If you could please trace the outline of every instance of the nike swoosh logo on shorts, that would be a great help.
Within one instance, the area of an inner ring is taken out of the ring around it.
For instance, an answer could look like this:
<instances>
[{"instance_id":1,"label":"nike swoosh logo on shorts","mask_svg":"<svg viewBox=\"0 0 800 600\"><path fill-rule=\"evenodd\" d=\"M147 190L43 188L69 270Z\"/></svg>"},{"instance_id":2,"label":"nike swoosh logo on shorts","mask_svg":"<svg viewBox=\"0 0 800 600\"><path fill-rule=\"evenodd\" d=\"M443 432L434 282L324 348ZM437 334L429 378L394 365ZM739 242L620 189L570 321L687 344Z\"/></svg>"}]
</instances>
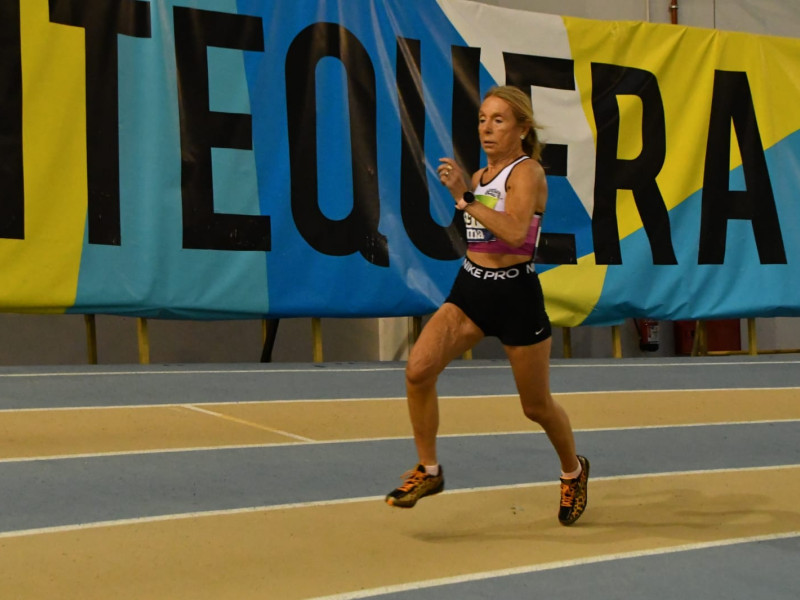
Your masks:
<instances>
[{"instance_id":1,"label":"nike swoosh logo on shorts","mask_svg":"<svg viewBox=\"0 0 800 600\"><path fill-rule=\"evenodd\" d=\"M544 331L544 327L539 330L535 332L535 335L539 335L540 334Z\"/></svg>"}]
</instances>

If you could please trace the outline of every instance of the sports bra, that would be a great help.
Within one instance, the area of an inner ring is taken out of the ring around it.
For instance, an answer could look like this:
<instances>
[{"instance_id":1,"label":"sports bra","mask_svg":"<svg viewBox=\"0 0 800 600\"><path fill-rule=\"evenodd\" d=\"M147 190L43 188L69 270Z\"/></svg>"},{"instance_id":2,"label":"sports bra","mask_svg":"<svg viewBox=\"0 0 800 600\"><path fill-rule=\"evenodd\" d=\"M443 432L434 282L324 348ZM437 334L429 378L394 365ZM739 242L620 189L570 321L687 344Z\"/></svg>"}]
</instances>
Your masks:
<instances>
[{"instance_id":1,"label":"sports bra","mask_svg":"<svg viewBox=\"0 0 800 600\"><path fill-rule=\"evenodd\" d=\"M523 255L532 257L535 251L541 224L542 213L538 212L534 215L524 243L518 247L513 247L496 237L493 233L465 211L463 214L466 228L466 236L469 250L485 253ZM505 167L491 180L485 184L481 180L473 192L477 201L494 210L501 212L505 212L505 204L507 180L514 167L531 157L522 156Z\"/></svg>"}]
</instances>

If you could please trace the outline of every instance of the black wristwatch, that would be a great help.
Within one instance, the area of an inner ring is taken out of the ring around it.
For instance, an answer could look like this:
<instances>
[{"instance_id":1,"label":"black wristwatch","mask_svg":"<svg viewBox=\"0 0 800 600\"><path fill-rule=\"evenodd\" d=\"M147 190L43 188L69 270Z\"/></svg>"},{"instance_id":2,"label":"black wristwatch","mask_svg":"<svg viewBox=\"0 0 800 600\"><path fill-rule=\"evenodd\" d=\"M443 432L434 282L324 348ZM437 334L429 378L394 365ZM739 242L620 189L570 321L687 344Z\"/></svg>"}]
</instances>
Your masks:
<instances>
[{"instance_id":1,"label":"black wristwatch","mask_svg":"<svg viewBox=\"0 0 800 600\"><path fill-rule=\"evenodd\" d=\"M467 191L463 194L462 199L468 204L472 204L475 200L475 196L471 191Z\"/></svg>"}]
</instances>

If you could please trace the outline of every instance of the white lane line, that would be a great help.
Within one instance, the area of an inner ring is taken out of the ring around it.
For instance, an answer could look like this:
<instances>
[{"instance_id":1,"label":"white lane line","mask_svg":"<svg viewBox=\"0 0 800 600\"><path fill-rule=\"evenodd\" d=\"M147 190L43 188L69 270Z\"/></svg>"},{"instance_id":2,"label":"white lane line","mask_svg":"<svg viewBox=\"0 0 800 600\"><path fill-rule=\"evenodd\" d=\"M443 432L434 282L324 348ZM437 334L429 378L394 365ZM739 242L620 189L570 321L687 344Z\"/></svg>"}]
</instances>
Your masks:
<instances>
[{"instance_id":1,"label":"white lane line","mask_svg":"<svg viewBox=\"0 0 800 600\"><path fill-rule=\"evenodd\" d=\"M75 377L134 376L169 375L207 375L275 374L342 373L375 372L396 372L405 370L405 366L380 366L376 367L333 367L265 369L151 370L118 371L54 372L30 373L0 373L0 378L18 378ZM600 368L661 368L666 366L673 367L746 366L777 365L791 365L800 364L800 360L750 361L719 361L675 362L640 362L630 363L621 358L615 362L567 364L563 363L552 363L551 368L589 369ZM496 365L469 365L451 364L446 370L478 370L511 369L507 363Z\"/></svg>"},{"instance_id":2,"label":"white lane line","mask_svg":"<svg viewBox=\"0 0 800 600\"><path fill-rule=\"evenodd\" d=\"M305 437L282 430L263 425L247 420L202 408L198 406L185 404L180 407L190 410L246 426L257 429L277 434L304 442L308 442L312 443L316 441L311 438Z\"/></svg>"},{"instance_id":3,"label":"white lane line","mask_svg":"<svg viewBox=\"0 0 800 600\"><path fill-rule=\"evenodd\" d=\"M0 539L44 535L123 526L211 517L228 516L271 511L320 507L330 505L337 505L370 501L383 500L384 496L376 496L372 497L362 497L303 503L293 503L252 507L160 515L147 517L103 521L88 523L0 532Z\"/></svg>"},{"instance_id":4,"label":"white lane line","mask_svg":"<svg viewBox=\"0 0 800 600\"><path fill-rule=\"evenodd\" d=\"M746 365L750 366L761 365L787 365L800 364L800 360L753 361L713 361L691 362L659 362L641 363L619 364L625 359L617 359L617 362L589 364L575 364L551 363L551 368L594 368L598 367L603 368L613 367L618 368L622 367L641 368L658 368L666 366L675 367L697 367L720 366L739 366Z\"/></svg>"},{"instance_id":5,"label":"white lane line","mask_svg":"<svg viewBox=\"0 0 800 600\"><path fill-rule=\"evenodd\" d=\"M312 398L283 400L284 399L272 400L219 400L203 402L194 402L190 405L199 407L208 406L225 406L262 404L266 405L304 403L310 402L329 403L400 401L405 401L406 397L395 397L363 398L326 398L316 399ZM188 406L184 403L154 403L150 404L87 405L79 406L63 406L28 408L16 408L0 409L0 415L5 413L22 412L97 410L139 409L158 408L175 408ZM492 395L482 396L451 396L456 398L485 397L489 398L504 397L511 395ZM448 396L440 396L440 398L448 398ZM763 388L768 390L777 388ZM786 388L790 389L800 389L800 388Z\"/></svg>"},{"instance_id":6,"label":"white lane line","mask_svg":"<svg viewBox=\"0 0 800 600\"><path fill-rule=\"evenodd\" d=\"M562 397L586 395L614 395L685 393L723 392L744 392L800 390L798 386L742 387L701 388L601 390L558 392L551 393L555 397ZM372 398L357 397L341 398L324 398L233 400L229 401L219 400L203 402L195 402L190 405L199 407L206 406L249 405L261 404L270 405L305 403L346 403L367 402L406 401L406 396L388 396ZM0 408L0 415L6 413L25 412L134 409L161 408L172 408L188 406L184 403L153 403L151 404L133 404L65 406L23 408ZM440 395L438 399L484 399L518 397L514 392L506 394L476 394Z\"/></svg>"},{"instance_id":7,"label":"white lane line","mask_svg":"<svg viewBox=\"0 0 800 600\"><path fill-rule=\"evenodd\" d=\"M0 465L30 462L130 456L140 455L232 450L305 446L353 443L372 443L413 439L408 436L387 436L363 438L351 438L320 440L315 440L269 428L259 427L291 437L298 438L298 442L284 442L249 444L147 449L134 450L34 456L30 457L22 457L0 458ZM573 429L574 433L592 433L666 429L729 426L742 426L764 424L799 423L799 418L751 421L734 421L710 423L670 424L660 425ZM527 429L515 431L481 432L440 434L439 438L453 438L525 435L542 435L544 431Z\"/></svg>"},{"instance_id":8,"label":"white lane line","mask_svg":"<svg viewBox=\"0 0 800 600\"><path fill-rule=\"evenodd\" d=\"M292 369L220 369L198 370L148 370L126 371L101 371L67 372L17 373L0 373L0 378L21 378L74 377L103 377L167 375L231 375L254 374L260 375L277 374L339 373L364 372L404 371L405 367L376 367L372 368L324 368L310 369L306 368ZM502 366L490 366L486 365L474 368L509 368L508 365Z\"/></svg>"},{"instance_id":9,"label":"white lane line","mask_svg":"<svg viewBox=\"0 0 800 600\"><path fill-rule=\"evenodd\" d=\"M576 559L529 565L513 568L503 569L408 583L311 598L308 600L353 600L436 587L466 583L489 579L567 568L590 564L655 556L759 542L770 541L800 537L800 530L782 533L761 535L679 545L668 547L620 553L615 553Z\"/></svg>"},{"instance_id":10,"label":"white lane line","mask_svg":"<svg viewBox=\"0 0 800 600\"><path fill-rule=\"evenodd\" d=\"M218 510L200 511L84 523L0 532L0 539L59 533L169 521L236 515L258 512L266 512L310 508L366 502L383 501L384 495L302 502ZM607 481L619 481L629 479L656 478L692 475L702 476L712 474L750 472L775 471L800 468L800 464L788 464L757 467L745 467L653 473L644 473L616 476L592 477L592 482ZM449 495L533 488L558 485L552 481L525 483L455 489L442 492L442 496Z\"/></svg>"},{"instance_id":11,"label":"white lane line","mask_svg":"<svg viewBox=\"0 0 800 600\"><path fill-rule=\"evenodd\" d=\"M82 459L105 458L159 454L169 454L187 452L219 451L276 448L282 447L304 445L299 442L277 442L279 443L246 444L223 446L201 446L186 448L163 448L123 451L67 454L61 455L42 455L38 456L0 459L0 465L31 462ZM319 441L310 444L321 444L329 442Z\"/></svg>"}]
</instances>

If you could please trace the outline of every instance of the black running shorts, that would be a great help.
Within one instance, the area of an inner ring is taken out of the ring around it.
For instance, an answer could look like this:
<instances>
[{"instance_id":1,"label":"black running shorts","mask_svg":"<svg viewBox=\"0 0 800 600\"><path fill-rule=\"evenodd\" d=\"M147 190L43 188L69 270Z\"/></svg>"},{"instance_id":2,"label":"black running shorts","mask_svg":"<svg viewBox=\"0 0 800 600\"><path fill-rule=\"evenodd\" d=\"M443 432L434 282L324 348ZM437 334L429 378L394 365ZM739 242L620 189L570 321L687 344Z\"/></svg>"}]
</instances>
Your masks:
<instances>
[{"instance_id":1,"label":"black running shorts","mask_svg":"<svg viewBox=\"0 0 800 600\"><path fill-rule=\"evenodd\" d=\"M484 268L465 258L446 301L458 306L487 336L497 337L504 345L521 346L531 345L545 340L551 336L551 326L545 310L543 292L533 261L518 264L503 268Z\"/></svg>"}]
</instances>

